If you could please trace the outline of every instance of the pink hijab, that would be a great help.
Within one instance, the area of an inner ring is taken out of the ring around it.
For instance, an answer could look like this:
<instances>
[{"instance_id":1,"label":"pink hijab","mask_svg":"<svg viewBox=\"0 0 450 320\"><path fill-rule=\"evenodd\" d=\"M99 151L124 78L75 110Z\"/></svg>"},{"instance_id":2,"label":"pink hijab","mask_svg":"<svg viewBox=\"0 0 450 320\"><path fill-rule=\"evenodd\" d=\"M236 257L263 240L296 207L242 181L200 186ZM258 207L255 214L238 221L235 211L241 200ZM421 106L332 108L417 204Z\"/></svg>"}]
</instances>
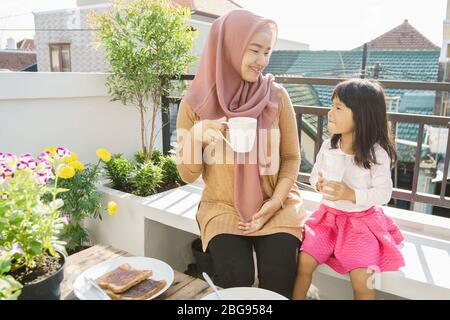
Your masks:
<instances>
[{"instance_id":1,"label":"pink hijab","mask_svg":"<svg viewBox=\"0 0 450 320\"><path fill-rule=\"evenodd\" d=\"M261 74L256 82L252 83L243 80L241 74L241 66L243 57L248 44L255 32L265 25L272 26L275 32L274 39L276 39L276 23L271 20L265 19L248 11L239 9L232 11L216 20L212 25L208 39L201 57L199 67L196 75L184 98L198 116L202 119L216 119L224 116L228 118L235 117L250 117L258 119L258 129L270 129L278 111L279 97L279 90L274 83L274 77L270 74L265 76ZM234 191L234 199L235 207L244 221L250 221L252 217L260 208L263 202L262 181L258 164L235 164Z\"/></svg>"}]
</instances>

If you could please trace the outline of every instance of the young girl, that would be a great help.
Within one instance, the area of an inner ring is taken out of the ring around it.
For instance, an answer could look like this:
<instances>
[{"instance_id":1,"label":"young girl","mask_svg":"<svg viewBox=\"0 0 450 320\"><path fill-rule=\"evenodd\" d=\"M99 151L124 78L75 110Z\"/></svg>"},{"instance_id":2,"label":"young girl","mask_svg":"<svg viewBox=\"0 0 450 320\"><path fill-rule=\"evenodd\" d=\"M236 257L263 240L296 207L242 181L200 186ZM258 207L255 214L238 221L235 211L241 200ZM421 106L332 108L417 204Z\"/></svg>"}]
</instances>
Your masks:
<instances>
[{"instance_id":1,"label":"young girl","mask_svg":"<svg viewBox=\"0 0 450 320\"><path fill-rule=\"evenodd\" d=\"M325 263L341 274L349 273L355 299L375 299L374 290L368 285L373 272L394 271L404 266L404 260L397 246L404 238L391 219L384 214L380 206L389 202L392 191L391 168L396 159L396 153L388 131L384 91L380 85L364 80L356 79L343 82L336 86L332 95L332 107L328 114L328 129L332 135L331 139L324 141L319 152L311 174L310 182L319 192L323 193L323 199L320 207L305 224L305 235L299 259L297 275L292 299L304 299L310 286L313 272L319 264ZM330 155L342 155L344 164L342 168L343 177L341 182L327 180L327 172L326 159L330 159Z\"/></svg>"}]
</instances>

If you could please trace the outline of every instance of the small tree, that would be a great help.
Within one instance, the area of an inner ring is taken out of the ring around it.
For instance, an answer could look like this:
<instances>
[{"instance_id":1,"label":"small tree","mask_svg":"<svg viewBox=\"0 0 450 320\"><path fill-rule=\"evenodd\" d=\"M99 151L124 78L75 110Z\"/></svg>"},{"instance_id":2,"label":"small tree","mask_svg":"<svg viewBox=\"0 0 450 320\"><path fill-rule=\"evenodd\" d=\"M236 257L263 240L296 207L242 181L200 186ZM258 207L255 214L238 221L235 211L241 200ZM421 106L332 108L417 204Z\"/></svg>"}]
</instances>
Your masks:
<instances>
[{"instance_id":1,"label":"small tree","mask_svg":"<svg viewBox=\"0 0 450 320\"><path fill-rule=\"evenodd\" d=\"M93 13L90 20L94 27L99 30L99 39L105 50L105 56L110 65L107 81L108 90L114 101L120 100L124 105L132 105L137 107L140 113L141 142L145 160L150 160L156 136L155 131L155 123L158 112L161 108L161 95L167 95L173 87L171 80L185 73L196 57L190 54L196 34L189 25L190 9L176 5L167 0L134 0L129 2L116 1L110 11L100 14ZM146 116L148 111L149 103L151 103L150 132L146 133Z\"/></svg>"}]
</instances>

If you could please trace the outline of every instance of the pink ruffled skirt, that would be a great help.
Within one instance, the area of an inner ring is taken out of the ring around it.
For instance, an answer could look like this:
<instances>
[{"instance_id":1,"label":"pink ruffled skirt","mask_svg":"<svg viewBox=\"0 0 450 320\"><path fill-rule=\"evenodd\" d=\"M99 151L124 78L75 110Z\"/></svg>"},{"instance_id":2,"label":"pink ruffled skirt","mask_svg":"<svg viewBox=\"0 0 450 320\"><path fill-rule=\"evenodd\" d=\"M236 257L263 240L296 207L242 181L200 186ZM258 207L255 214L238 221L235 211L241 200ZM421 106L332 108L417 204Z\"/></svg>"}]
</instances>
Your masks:
<instances>
[{"instance_id":1,"label":"pink ruffled skirt","mask_svg":"<svg viewBox=\"0 0 450 320\"><path fill-rule=\"evenodd\" d=\"M347 212L321 205L319 209L311 215L305 224L305 234L301 249L316 259L320 264L325 263L339 273L344 274L358 268L369 268L378 272L399 270L405 263L401 253L397 246L404 239L399 229L390 217L386 216L380 206L375 206L365 211L359 212Z\"/></svg>"}]
</instances>

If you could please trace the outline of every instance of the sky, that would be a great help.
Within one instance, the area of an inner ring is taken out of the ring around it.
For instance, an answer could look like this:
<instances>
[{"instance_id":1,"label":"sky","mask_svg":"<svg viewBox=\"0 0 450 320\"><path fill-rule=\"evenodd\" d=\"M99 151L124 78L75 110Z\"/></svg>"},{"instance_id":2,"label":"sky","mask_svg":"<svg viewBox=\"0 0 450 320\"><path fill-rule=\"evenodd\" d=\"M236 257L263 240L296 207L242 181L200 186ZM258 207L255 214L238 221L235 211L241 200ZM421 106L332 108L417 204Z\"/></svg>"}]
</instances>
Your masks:
<instances>
[{"instance_id":1,"label":"sky","mask_svg":"<svg viewBox=\"0 0 450 320\"><path fill-rule=\"evenodd\" d=\"M34 20L32 12L36 12L66 8L72 8L76 6L76 0L0 0L0 48L3 49L6 44L6 39L9 37L13 37L17 42L24 38L33 38L35 32L31 31L5 31L1 29L34 29Z\"/></svg>"},{"instance_id":2,"label":"sky","mask_svg":"<svg viewBox=\"0 0 450 320\"><path fill-rule=\"evenodd\" d=\"M273 1L233 0L245 8L277 22L280 37L309 44L311 50L347 50L352 49L372 40L402 23L405 19L420 32L438 46L442 46L443 22L446 17L447 0L359 0L279 0Z\"/></svg>"},{"instance_id":3,"label":"sky","mask_svg":"<svg viewBox=\"0 0 450 320\"><path fill-rule=\"evenodd\" d=\"M438 46L442 46L443 21L446 15L447 0L338 0L234 0L245 8L276 21L278 25L280 37L309 44L311 50L348 50L359 46L373 39L399 25L406 19L425 36ZM14 37L16 42L27 37L33 37L34 31L6 31L1 29L34 29L33 11L42 11L74 7L76 0L0 0L0 48L4 48L8 37Z\"/></svg>"}]
</instances>

